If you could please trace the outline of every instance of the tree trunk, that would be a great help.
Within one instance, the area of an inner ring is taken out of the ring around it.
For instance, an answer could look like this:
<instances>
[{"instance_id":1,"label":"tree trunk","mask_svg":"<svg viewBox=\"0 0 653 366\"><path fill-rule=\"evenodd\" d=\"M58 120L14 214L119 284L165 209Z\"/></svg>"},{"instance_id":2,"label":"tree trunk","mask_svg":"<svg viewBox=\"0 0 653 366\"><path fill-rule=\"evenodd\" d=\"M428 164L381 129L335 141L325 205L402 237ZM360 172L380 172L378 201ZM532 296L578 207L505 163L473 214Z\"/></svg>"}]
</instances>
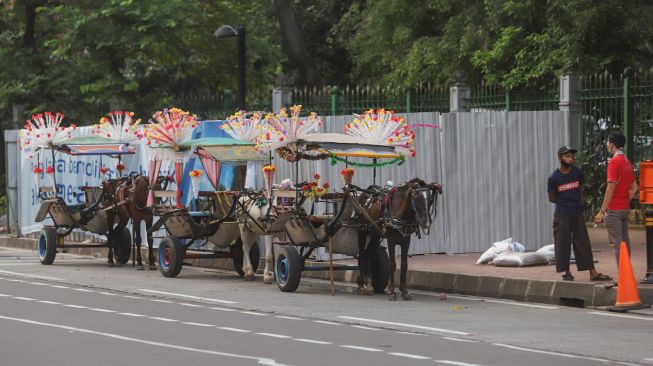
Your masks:
<instances>
[{"instance_id":1,"label":"tree trunk","mask_svg":"<svg viewBox=\"0 0 653 366\"><path fill-rule=\"evenodd\" d=\"M27 48L31 49L35 47L35 33L36 11L37 7L41 4L34 2L29 2L25 4L25 31L23 39L23 48Z\"/></svg>"},{"instance_id":2,"label":"tree trunk","mask_svg":"<svg viewBox=\"0 0 653 366\"><path fill-rule=\"evenodd\" d=\"M289 55L293 63L299 72L300 82L306 85L318 85L322 83L322 77L316 65L313 61L304 43L292 11L289 0L273 0L277 16L282 32L282 36L288 49Z\"/></svg>"}]
</instances>

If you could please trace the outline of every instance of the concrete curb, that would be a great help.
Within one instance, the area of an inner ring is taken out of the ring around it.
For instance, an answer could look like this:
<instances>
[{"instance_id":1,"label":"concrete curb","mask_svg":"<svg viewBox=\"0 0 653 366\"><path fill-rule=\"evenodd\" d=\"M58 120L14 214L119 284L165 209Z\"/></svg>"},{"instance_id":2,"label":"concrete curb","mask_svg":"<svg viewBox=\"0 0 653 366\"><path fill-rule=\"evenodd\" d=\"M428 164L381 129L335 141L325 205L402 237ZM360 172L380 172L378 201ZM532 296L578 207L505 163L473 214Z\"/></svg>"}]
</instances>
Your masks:
<instances>
[{"instance_id":1,"label":"concrete curb","mask_svg":"<svg viewBox=\"0 0 653 366\"><path fill-rule=\"evenodd\" d=\"M584 307L610 306L615 304L616 294L616 288L606 288L602 285L592 283L506 278L490 276L411 270L407 271L407 281L409 289L486 297L527 302ZM232 259L194 259L184 261L194 266L227 270L234 270ZM0 237L0 246L36 250L36 239L7 237ZM334 271L334 279L339 282L356 283L358 272L353 270ZM67 253L85 255L94 255L98 253L105 257L107 248L70 248ZM642 303L653 304L653 287L638 287ZM305 271L302 277L330 280L329 273L325 271ZM399 271L395 275L395 283L399 284ZM143 248L143 258L146 258L146 248ZM314 265L309 262L307 266ZM324 266L324 262L318 265Z\"/></svg>"}]
</instances>

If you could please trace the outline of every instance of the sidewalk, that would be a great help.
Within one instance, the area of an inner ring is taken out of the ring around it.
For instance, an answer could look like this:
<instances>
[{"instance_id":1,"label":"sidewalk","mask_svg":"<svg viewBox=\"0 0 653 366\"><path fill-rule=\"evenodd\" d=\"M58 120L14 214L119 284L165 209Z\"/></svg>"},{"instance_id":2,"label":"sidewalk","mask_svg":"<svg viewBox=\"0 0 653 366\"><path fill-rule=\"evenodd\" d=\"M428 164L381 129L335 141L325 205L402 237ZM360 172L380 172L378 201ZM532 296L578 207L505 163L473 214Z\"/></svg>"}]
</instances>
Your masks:
<instances>
[{"instance_id":1,"label":"sidewalk","mask_svg":"<svg viewBox=\"0 0 653 366\"><path fill-rule=\"evenodd\" d=\"M554 265L515 268L511 267L496 267L492 265L475 265L480 253L450 255L442 254L418 255L409 258L408 284L410 289L461 294L532 302L578 306L610 306L615 304L616 288L609 288L612 282L597 283L589 281L589 272L578 272L573 263L570 267L575 278L574 282L562 281L561 274L556 273ZM611 248L607 241L607 232L602 225L597 228L588 228L592 244L597 271L616 277L617 273L617 263ZM645 229L636 227L630 229L633 268L638 281L644 277L646 266ZM0 240L0 246L17 247L35 250L37 240L2 236ZM231 260L214 259L212 260L186 260L193 265L225 269L230 269L232 265ZM644 303L653 304L653 285L639 285L639 293ZM356 282L357 272L352 270L334 272L336 281ZM302 276L314 278L329 279L328 271L305 271ZM91 255L105 250L95 248L91 249L70 249L69 253L78 253ZM336 264L356 264L355 260L343 260ZM399 283L399 271L397 271L395 284Z\"/></svg>"}]
</instances>

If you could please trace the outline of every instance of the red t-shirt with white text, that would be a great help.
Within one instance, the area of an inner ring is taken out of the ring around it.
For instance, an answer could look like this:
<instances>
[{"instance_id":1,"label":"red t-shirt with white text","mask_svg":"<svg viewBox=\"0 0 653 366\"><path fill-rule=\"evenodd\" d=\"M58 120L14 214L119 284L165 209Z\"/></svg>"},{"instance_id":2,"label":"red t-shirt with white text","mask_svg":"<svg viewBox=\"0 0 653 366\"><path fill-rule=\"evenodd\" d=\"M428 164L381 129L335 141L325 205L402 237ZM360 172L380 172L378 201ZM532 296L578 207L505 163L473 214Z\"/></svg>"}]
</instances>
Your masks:
<instances>
[{"instance_id":1,"label":"red t-shirt with white text","mask_svg":"<svg viewBox=\"0 0 653 366\"><path fill-rule=\"evenodd\" d=\"M616 182L616 187L612 198L608 205L608 210L626 210L630 209L629 198L629 190L635 179L633 168L631 163L622 152L618 152L608 163L607 176L607 182Z\"/></svg>"}]
</instances>

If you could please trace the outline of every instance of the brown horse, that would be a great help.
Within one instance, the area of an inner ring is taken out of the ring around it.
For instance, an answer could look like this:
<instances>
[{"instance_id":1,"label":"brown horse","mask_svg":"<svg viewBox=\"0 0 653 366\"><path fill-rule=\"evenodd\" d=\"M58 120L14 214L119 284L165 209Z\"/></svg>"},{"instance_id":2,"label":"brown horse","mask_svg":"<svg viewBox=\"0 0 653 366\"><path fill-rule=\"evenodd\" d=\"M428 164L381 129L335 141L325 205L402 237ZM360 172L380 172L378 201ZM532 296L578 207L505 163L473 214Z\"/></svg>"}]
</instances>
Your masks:
<instances>
[{"instance_id":1,"label":"brown horse","mask_svg":"<svg viewBox=\"0 0 653 366\"><path fill-rule=\"evenodd\" d=\"M370 258L377 250L384 236L387 240L390 260L390 276L387 290L390 300L396 300L394 280L394 274L396 267L395 248L398 244L401 248L401 259L400 290L405 300L410 300L406 285L408 251L412 233L421 236L422 230L428 235L432 223L437 212L437 195L442 193L441 185L435 182L428 184L417 178L415 178L399 187L385 188L374 194L366 196L368 213L373 218L381 222L384 233L383 237L375 235L375 231L370 231L370 242L365 250L359 257L359 289L365 285L365 280L371 285L371 271Z\"/></svg>"},{"instance_id":2,"label":"brown horse","mask_svg":"<svg viewBox=\"0 0 653 366\"><path fill-rule=\"evenodd\" d=\"M153 223L153 214L151 209L147 205L147 200L149 189L149 179L145 176L132 174L132 175L105 182L109 186L106 190L110 190L113 203L111 207L117 216L119 221L114 232L125 227L128 222L131 218L133 226L134 243L136 247L136 254L137 270L144 270L141 254L141 245L142 241L141 230L141 222L145 222L147 229L151 228ZM148 264L150 270L156 270L155 259L153 253L153 241L152 234L148 232L147 236L148 248ZM109 265L112 266L113 262L112 253L112 249L110 246L109 253Z\"/></svg>"}]
</instances>

